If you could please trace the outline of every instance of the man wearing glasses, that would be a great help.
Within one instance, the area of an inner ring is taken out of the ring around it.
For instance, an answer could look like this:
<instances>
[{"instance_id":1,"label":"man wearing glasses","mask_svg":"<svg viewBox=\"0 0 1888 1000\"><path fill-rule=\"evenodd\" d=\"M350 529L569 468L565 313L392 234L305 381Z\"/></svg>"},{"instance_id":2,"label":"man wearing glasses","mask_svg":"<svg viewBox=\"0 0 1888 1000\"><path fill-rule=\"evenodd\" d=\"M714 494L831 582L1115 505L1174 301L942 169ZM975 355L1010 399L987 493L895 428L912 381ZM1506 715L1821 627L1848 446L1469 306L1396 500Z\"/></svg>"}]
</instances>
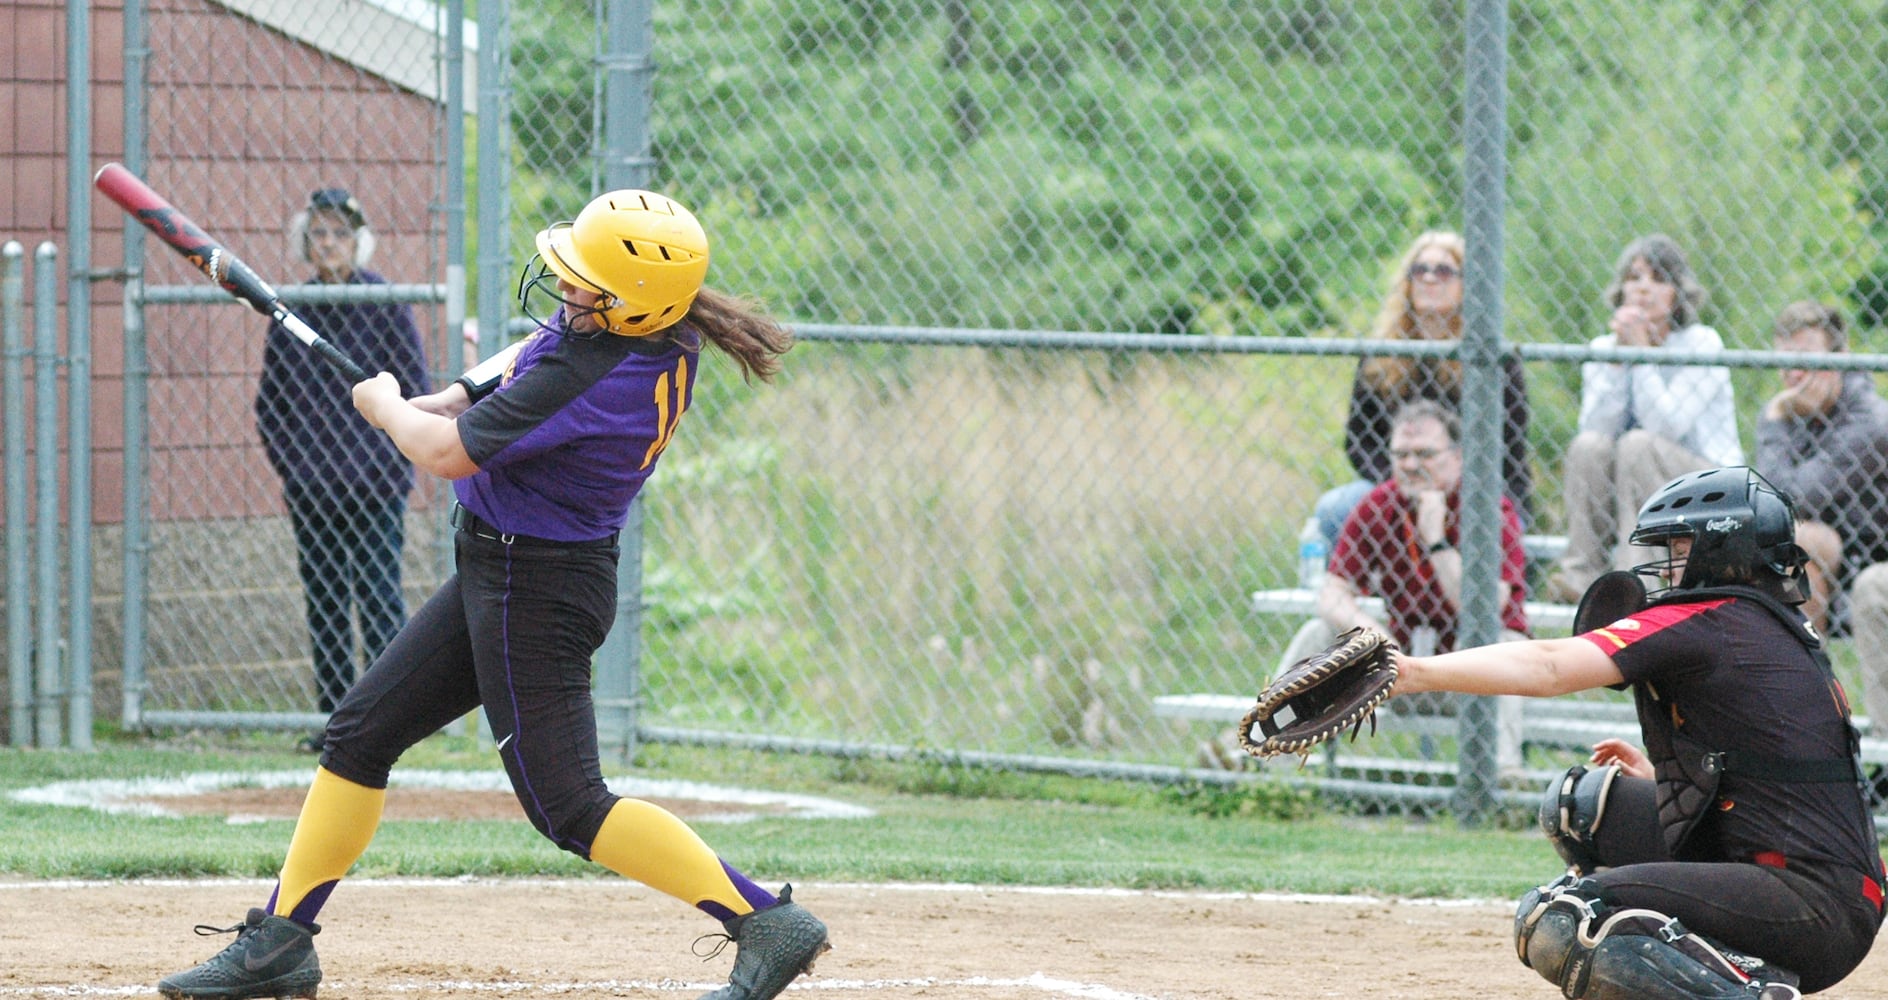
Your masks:
<instances>
[{"instance_id":1,"label":"man wearing glasses","mask_svg":"<svg viewBox=\"0 0 1888 1000\"><path fill-rule=\"evenodd\" d=\"M1413 656L1454 650L1463 583L1462 559L1457 547L1460 537L1460 486L1463 466L1457 414L1432 400L1417 400L1402 407L1393 419L1390 443L1393 477L1367 494L1350 515L1339 534L1318 599L1319 616L1334 634L1358 625L1387 631ZM1501 498L1502 528L1501 610L1504 641L1525 639L1528 628L1524 605L1525 561L1522 526L1510 499ZM1499 762L1505 770L1519 767L1519 699L1507 698L1499 705ZM1364 611L1358 599L1368 594L1382 598L1387 621L1378 621Z\"/></svg>"}]
</instances>

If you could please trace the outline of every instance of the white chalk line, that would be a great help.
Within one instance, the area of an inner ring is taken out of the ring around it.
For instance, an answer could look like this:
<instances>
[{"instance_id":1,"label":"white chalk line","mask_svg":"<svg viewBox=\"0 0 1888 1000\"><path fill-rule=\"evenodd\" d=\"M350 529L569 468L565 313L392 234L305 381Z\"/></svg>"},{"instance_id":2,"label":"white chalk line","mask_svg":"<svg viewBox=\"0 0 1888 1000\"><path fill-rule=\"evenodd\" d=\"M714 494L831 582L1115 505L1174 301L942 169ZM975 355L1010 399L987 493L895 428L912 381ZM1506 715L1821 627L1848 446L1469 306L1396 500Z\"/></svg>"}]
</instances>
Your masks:
<instances>
[{"instance_id":1,"label":"white chalk line","mask_svg":"<svg viewBox=\"0 0 1888 1000\"><path fill-rule=\"evenodd\" d=\"M1363 894L1333 894L1191 890L1164 890L1103 887L1005 885L965 883L890 883L822 882L792 879L802 896L808 890L929 893L963 893L1172 899L1364 906L1406 906L1448 909L1513 908L1514 900L1498 898L1460 898L1392 897ZM346 887L370 889L443 888L482 888L494 886L523 887L597 888L620 896L625 882L616 877L572 878L484 876L469 875L449 877L348 878ZM52 879L33 881L0 881L0 891L97 888L110 886L187 887L274 886L273 878L218 878Z\"/></svg>"},{"instance_id":2,"label":"white chalk line","mask_svg":"<svg viewBox=\"0 0 1888 1000\"><path fill-rule=\"evenodd\" d=\"M865 993L946 987L983 990L1030 989L1049 997L1068 997L1083 1000L1161 1000L1152 996L1115 989L1106 985L1073 981L1037 973L1019 978L970 977L960 978L919 977L896 979L819 979L790 985L788 993ZM484 982L449 980L376 983L374 989L400 995L427 995L552 996L583 992L606 992L634 991L696 995L726 984L714 982L685 982L677 980L609 980L582 982L539 982L517 981ZM111 997L138 996L156 993L154 985L98 986L73 984L0 988L0 997ZM323 986L333 990L359 989L359 985L343 979L325 980Z\"/></svg>"},{"instance_id":3,"label":"white chalk line","mask_svg":"<svg viewBox=\"0 0 1888 1000\"><path fill-rule=\"evenodd\" d=\"M792 879L801 892L825 890L863 892L982 892L1023 896L1105 896L1109 898L1147 898L1151 900L1204 900L1208 902L1285 902L1331 906L1417 906L1441 909L1513 908L1515 901L1490 898L1457 900L1327 892L1260 892L1194 891L1190 889L1119 889L1081 885L978 885L964 881L811 881ZM450 877L379 877L375 879L347 879L348 889L481 889L498 885L509 887L558 887L562 889L599 889L617 894L623 893L623 879L552 877L496 875L454 875ZM0 892L57 889L98 889L112 885L146 885L155 889L184 889L238 885L273 887L277 879L235 879L231 877L207 877L203 879L43 879L39 881L0 881Z\"/></svg>"},{"instance_id":4,"label":"white chalk line","mask_svg":"<svg viewBox=\"0 0 1888 1000\"><path fill-rule=\"evenodd\" d=\"M62 781L16 790L8 794L10 799L31 804L86 808L108 813L174 818L182 814L159 804L162 799L194 796L231 788L291 788L308 786L313 773L307 770L281 770L258 772L198 772L180 776ZM678 799L769 808L801 819L866 819L875 814L870 809L828 798L716 785L701 782L617 776L605 780L612 792L625 797ZM510 782L503 771L396 770L390 777L390 786L480 792L511 792ZM781 813L756 811L712 814L692 818L690 822L739 822ZM232 816L230 822L256 822L254 817Z\"/></svg>"}]
</instances>

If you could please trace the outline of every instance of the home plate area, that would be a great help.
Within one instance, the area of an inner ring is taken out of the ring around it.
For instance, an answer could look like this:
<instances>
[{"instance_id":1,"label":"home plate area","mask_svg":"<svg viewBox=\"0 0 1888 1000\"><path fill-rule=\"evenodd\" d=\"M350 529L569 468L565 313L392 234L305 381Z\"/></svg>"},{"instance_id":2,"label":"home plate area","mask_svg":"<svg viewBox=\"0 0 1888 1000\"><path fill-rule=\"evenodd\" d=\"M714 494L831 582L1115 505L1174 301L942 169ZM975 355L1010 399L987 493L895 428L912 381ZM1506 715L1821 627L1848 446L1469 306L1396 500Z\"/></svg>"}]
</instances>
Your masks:
<instances>
[{"instance_id":1,"label":"home plate area","mask_svg":"<svg viewBox=\"0 0 1888 1000\"><path fill-rule=\"evenodd\" d=\"M842 996L936 1000L1261 1000L1271 998L1555 997L1559 991L1515 960L1510 941L1514 902L1507 900L1434 901L1262 894L965 885L821 883L763 869L749 872L766 884L795 881L794 898L828 923L834 948L785 997ZM703 960L721 926L687 905L628 880L603 876L580 878L347 879L323 909L316 944L324 973L321 1000L448 997L692 1000L726 983L734 948ZM15 997L150 997L157 979L208 958L229 939L192 933L196 924L229 927L270 897L271 880L26 881L0 878L0 1000ZM12 796L46 804L148 814L221 813L236 822L293 817L308 777L297 771L130 782L68 782L21 790ZM635 784L611 782L619 793L656 800L697 822L771 815L860 815L844 802L667 782ZM404 798L424 817L481 818L518 815L502 775L407 773ZM1825 997L1888 1000L1888 961L1880 950Z\"/></svg>"},{"instance_id":2,"label":"home plate area","mask_svg":"<svg viewBox=\"0 0 1888 1000\"><path fill-rule=\"evenodd\" d=\"M1513 958L1509 940L1513 904L1495 900L1447 903L1343 897L929 885L804 884L794 894L831 928L834 950L784 995L961 1000L1250 1000L1256 998L1554 997L1558 992ZM705 961L690 952L697 938L720 928L695 910L631 882L607 879L348 880L321 914L322 1000L447 997L691 1000L725 982L733 950ZM157 979L207 957L227 941L191 933L198 922L227 927L268 897L265 880L153 880L121 882L0 882L0 993L5 997L153 996ZM1888 999L1888 961L1875 957L1825 997Z\"/></svg>"}]
</instances>

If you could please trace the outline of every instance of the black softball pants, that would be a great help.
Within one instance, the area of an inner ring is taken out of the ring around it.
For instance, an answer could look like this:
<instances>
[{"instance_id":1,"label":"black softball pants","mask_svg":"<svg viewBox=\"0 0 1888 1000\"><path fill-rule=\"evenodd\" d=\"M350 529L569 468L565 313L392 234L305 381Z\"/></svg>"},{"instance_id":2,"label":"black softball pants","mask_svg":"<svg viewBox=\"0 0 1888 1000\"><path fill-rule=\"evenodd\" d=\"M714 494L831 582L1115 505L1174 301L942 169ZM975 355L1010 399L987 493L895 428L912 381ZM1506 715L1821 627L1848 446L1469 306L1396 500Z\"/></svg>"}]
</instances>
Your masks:
<instances>
[{"instance_id":1,"label":"black softball pants","mask_svg":"<svg viewBox=\"0 0 1888 1000\"><path fill-rule=\"evenodd\" d=\"M1653 780L1621 777L1614 783L1596 846L1601 864L1612 866L1591 876L1601 886L1602 900L1612 906L1647 908L1676 918L1689 930L1798 974L1805 994L1827 989L1848 975L1868 954L1880 922L1880 912L1862 893L1863 874L1844 867L1791 861L1783 868L1744 862L1676 862L1669 859L1658 824Z\"/></svg>"},{"instance_id":2,"label":"black softball pants","mask_svg":"<svg viewBox=\"0 0 1888 1000\"><path fill-rule=\"evenodd\" d=\"M618 797L608 791L601 774L591 687L592 656L604 640L615 615L618 550L613 540L585 543L504 542L456 532L456 573L424 604L345 697L330 719L322 765L342 778L372 788L386 788L390 769L406 749L480 705L509 779L530 823L557 846L587 859L594 836Z\"/></svg>"}]
</instances>

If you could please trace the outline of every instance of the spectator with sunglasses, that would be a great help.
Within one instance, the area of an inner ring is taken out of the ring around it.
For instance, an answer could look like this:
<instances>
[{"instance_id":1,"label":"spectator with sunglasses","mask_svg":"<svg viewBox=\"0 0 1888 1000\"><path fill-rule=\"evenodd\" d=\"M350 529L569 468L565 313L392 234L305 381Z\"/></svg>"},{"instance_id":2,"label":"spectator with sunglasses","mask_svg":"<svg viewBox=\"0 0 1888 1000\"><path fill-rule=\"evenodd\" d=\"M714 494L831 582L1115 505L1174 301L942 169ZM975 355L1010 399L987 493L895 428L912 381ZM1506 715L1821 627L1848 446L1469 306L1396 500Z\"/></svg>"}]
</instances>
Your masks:
<instances>
[{"instance_id":1,"label":"spectator with sunglasses","mask_svg":"<svg viewBox=\"0 0 1888 1000\"><path fill-rule=\"evenodd\" d=\"M1314 512L1327 542L1333 545L1347 515L1372 488L1391 479L1390 437L1394 414L1406 403L1420 399L1435 400L1451 410L1459 410L1462 387L1462 365L1458 360L1394 355L1362 358L1354 378L1344 448L1358 479L1324 493ZM1420 233L1398 261L1394 281L1377 314L1369 336L1378 340L1460 341L1462 320L1464 241L1460 235L1443 230ZM1506 494L1524 521L1529 517L1531 489L1527 447L1529 412L1523 369L1517 358L1503 361L1504 443L1503 468Z\"/></svg>"},{"instance_id":2,"label":"spectator with sunglasses","mask_svg":"<svg viewBox=\"0 0 1888 1000\"><path fill-rule=\"evenodd\" d=\"M1549 600L1575 604L1600 574L1648 562L1653 553L1631 545L1628 537L1642 503L1668 481L1691 471L1744 465L1730 372L1728 367L1603 361L1582 364L1581 407L1577 433L1563 457L1567 548L1544 589ZM1678 244L1667 235L1655 234L1636 239L1622 251L1604 298L1612 310L1608 333L1590 341L1593 348L1656 348L1678 354L1716 353L1724 348L1719 332L1696 321L1706 295Z\"/></svg>"}]
</instances>

